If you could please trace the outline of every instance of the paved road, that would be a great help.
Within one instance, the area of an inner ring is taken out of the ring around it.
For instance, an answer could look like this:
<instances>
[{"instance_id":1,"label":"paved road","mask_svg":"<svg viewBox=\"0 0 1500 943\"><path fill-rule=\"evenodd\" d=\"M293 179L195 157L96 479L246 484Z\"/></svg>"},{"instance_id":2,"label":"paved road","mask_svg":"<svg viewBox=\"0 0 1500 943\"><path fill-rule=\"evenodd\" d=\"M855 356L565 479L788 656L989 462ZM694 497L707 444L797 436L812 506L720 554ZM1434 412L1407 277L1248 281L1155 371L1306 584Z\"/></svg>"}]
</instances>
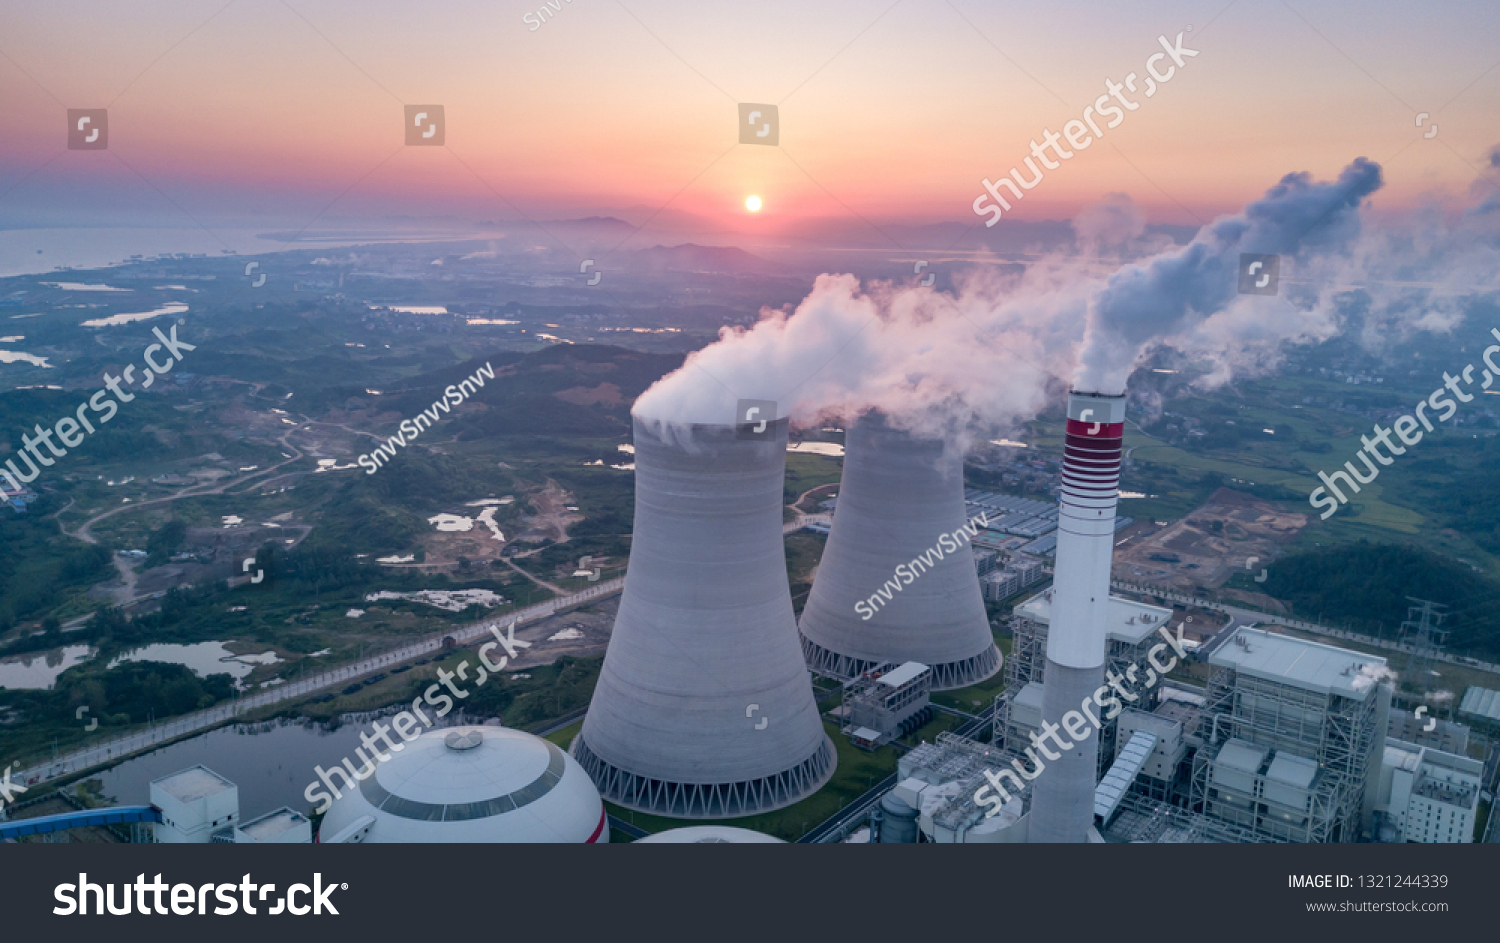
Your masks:
<instances>
[{"instance_id":1,"label":"paved road","mask_svg":"<svg viewBox=\"0 0 1500 943\"><path fill-rule=\"evenodd\" d=\"M13 774L14 781L30 786L106 763L192 733L210 728L245 713L344 684L384 667L392 666L441 650L444 637L451 636L461 644L489 635L490 625L507 626L512 621L524 624L549 617L559 611L589 600L613 594L623 588L624 578L599 583L579 593L538 604L505 616L462 628L434 634L404 647L326 671L312 678L302 679L236 699L233 703L218 706L173 720L75 752Z\"/></svg>"}]
</instances>

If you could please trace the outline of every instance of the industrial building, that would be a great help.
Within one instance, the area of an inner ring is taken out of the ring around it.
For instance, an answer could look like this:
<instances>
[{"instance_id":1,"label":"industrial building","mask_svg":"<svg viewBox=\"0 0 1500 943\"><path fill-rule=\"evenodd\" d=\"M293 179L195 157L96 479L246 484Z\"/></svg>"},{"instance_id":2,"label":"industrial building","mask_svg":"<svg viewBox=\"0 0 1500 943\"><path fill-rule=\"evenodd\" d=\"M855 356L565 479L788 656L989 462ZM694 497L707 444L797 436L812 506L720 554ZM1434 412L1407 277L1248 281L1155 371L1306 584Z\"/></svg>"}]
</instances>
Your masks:
<instances>
[{"instance_id":1,"label":"industrial building","mask_svg":"<svg viewBox=\"0 0 1500 943\"><path fill-rule=\"evenodd\" d=\"M363 780L350 784L328 809L319 831L319 843L608 843L609 837L605 810L598 792L581 766L553 743L527 733L494 726L430 729L378 763Z\"/></svg>"},{"instance_id":2,"label":"industrial building","mask_svg":"<svg viewBox=\"0 0 1500 943\"><path fill-rule=\"evenodd\" d=\"M216 833L231 835L239 820L238 786L202 765L197 765L152 781L149 787L151 804L161 810L162 820L155 828L155 841L163 843L212 843Z\"/></svg>"},{"instance_id":3,"label":"industrial building","mask_svg":"<svg viewBox=\"0 0 1500 943\"><path fill-rule=\"evenodd\" d=\"M898 784L883 798L874 820L880 843L907 843L921 841L940 843L1018 843L1027 841L1027 810L1031 796L1029 787L1019 792L992 814L993 805L976 802L975 795L988 786L987 769L993 773L1010 768L1013 757L997 748L944 732L932 743L922 743L898 760Z\"/></svg>"},{"instance_id":4,"label":"industrial building","mask_svg":"<svg viewBox=\"0 0 1500 943\"><path fill-rule=\"evenodd\" d=\"M1477 726L1481 726L1500 733L1500 692L1472 685L1466 691L1459 708L1459 712Z\"/></svg>"},{"instance_id":5,"label":"industrial building","mask_svg":"<svg viewBox=\"0 0 1500 943\"><path fill-rule=\"evenodd\" d=\"M1389 717L1387 736L1413 744L1459 755L1466 755L1471 731L1468 726L1454 721L1434 717L1427 713L1419 717L1412 712L1392 710Z\"/></svg>"},{"instance_id":6,"label":"industrial building","mask_svg":"<svg viewBox=\"0 0 1500 943\"><path fill-rule=\"evenodd\" d=\"M720 818L749 815L788 806L818 789L832 774L837 757L821 720L798 639L788 582L782 520L788 421L776 420L751 436L731 425L673 426L634 416L636 472L633 537L624 589L600 676L572 753L607 800L640 811L685 818ZM856 518L850 491L840 492L838 522Z\"/></svg>"},{"instance_id":7,"label":"industrial building","mask_svg":"<svg viewBox=\"0 0 1500 943\"><path fill-rule=\"evenodd\" d=\"M1392 676L1383 658L1241 626L1209 656L1210 676L1199 734L1206 740L1194 757L1191 804L1195 810L1290 842L1352 842L1371 826L1373 790L1368 780L1377 774L1384 746L1391 692L1387 682Z\"/></svg>"},{"instance_id":8,"label":"industrial building","mask_svg":"<svg viewBox=\"0 0 1500 943\"><path fill-rule=\"evenodd\" d=\"M921 727L931 719L930 695L932 674L929 667L917 662L908 662L899 666L888 665L848 682L840 715L844 720L843 730L853 744L863 749L875 749Z\"/></svg>"},{"instance_id":9,"label":"industrial building","mask_svg":"<svg viewBox=\"0 0 1500 943\"><path fill-rule=\"evenodd\" d=\"M1099 791L1098 814L1107 839L1116 841L1321 842L1472 842L1485 764L1457 753L1384 735L1386 730L1403 728L1389 713L1391 675L1382 658L1242 626L1208 657L1213 674L1201 696L1169 685L1152 711L1125 709L1118 719L1119 752ZM1453 723L1445 733L1438 724L1428 735L1466 745L1467 729ZM1141 746L1138 757L1127 757L1132 744Z\"/></svg>"},{"instance_id":10,"label":"industrial building","mask_svg":"<svg viewBox=\"0 0 1500 943\"><path fill-rule=\"evenodd\" d=\"M1477 760L1388 737L1386 742L1374 800L1376 835L1381 842L1472 843L1482 787L1484 764Z\"/></svg>"},{"instance_id":11,"label":"industrial building","mask_svg":"<svg viewBox=\"0 0 1500 943\"><path fill-rule=\"evenodd\" d=\"M878 412L862 416L848 428L837 514L798 626L807 663L821 673L847 679L889 663L916 661L931 667L933 688L943 690L968 686L992 676L1002 666L987 616L965 524L961 456L942 440L921 438L889 425Z\"/></svg>"},{"instance_id":12,"label":"industrial building","mask_svg":"<svg viewBox=\"0 0 1500 943\"><path fill-rule=\"evenodd\" d=\"M1006 692L997 700L994 741L1017 753L1029 745L1029 736L1041 728L1042 701L1046 676L1046 650L1056 589L1043 591L1015 608L1010 624L1013 640L1006 666ZM1111 595L1108 604L1106 631L1105 671L1118 677L1135 676L1123 685L1139 699L1130 706L1138 711L1155 711L1161 692L1160 686L1146 686L1139 669L1147 664L1147 653L1162 640L1158 630L1169 624L1172 610ZM1118 718L1105 721L1100 731L1099 759L1096 772L1101 775L1113 760Z\"/></svg>"},{"instance_id":13,"label":"industrial building","mask_svg":"<svg viewBox=\"0 0 1500 943\"><path fill-rule=\"evenodd\" d=\"M981 575L980 582L984 597L988 601L1002 601L1045 579L1047 575L1045 567L1041 560L1018 553L1008 554L1003 564Z\"/></svg>"},{"instance_id":14,"label":"industrial building","mask_svg":"<svg viewBox=\"0 0 1500 943\"><path fill-rule=\"evenodd\" d=\"M234 829L232 840L236 843L250 843L274 844L296 843L304 844L312 842L312 827L309 817L288 807L282 807L244 823Z\"/></svg>"}]
</instances>

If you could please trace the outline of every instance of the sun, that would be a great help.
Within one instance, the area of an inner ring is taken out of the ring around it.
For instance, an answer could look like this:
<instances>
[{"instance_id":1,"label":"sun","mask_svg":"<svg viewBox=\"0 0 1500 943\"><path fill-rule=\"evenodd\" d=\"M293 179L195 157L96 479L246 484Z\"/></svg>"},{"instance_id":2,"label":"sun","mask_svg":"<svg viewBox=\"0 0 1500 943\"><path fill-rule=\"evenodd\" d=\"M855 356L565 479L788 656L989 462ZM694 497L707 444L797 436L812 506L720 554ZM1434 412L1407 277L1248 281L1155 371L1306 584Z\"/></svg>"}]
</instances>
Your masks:
<instances>
[{"instance_id":1,"label":"sun","mask_svg":"<svg viewBox=\"0 0 1500 943\"><path fill-rule=\"evenodd\" d=\"M748 211L752 212L758 212L762 207L762 201L760 197L755 195L751 195L746 199L745 204Z\"/></svg>"}]
</instances>

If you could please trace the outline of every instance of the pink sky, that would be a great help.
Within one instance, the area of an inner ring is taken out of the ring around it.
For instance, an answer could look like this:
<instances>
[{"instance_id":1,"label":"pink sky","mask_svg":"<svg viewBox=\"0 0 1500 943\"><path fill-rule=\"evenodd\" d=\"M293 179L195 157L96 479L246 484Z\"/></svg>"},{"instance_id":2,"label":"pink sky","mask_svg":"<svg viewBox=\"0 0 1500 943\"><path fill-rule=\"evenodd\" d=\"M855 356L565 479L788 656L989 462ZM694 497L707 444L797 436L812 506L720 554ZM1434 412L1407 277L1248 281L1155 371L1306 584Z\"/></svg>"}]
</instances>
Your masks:
<instances>
[{"instance_id":1,"label":"pink sky","mask_svg":"<svg viewBox=\"0 0 1500 943\"><path fill-rule=\"evenodd\" d=\"M1392 2L1172 2L1141 5L947 2L943 0L715 3L680 0L568 0L538 29L523 17L544 2L289 0L157 0L111 5L49 1L0 5L0 190L0 226L133 220L244 219L290 227L326 216L455 214L477 220L607 215L642 206L702 216L727 230L769 232L808 218L971 222L981 180L1018 166L1046 127L1058 131L1130 71L1141 76L1163 33L1200 52L1102 139L1050 172L1014 211L1016 219L1062 219L1111 192L1126 192L1158 222L1193 223L1235 209L1287 172L1306 169L1325 179L1359 155L1383 164L1388 182L1376 208L1399 208L1429 197L1456 200L1500 180L1484 157L1500 140L1500 7L1480 3L1428 9ZM65 109L109 106L111 153L64 151ZM447 112L445 148L403 147L403 104L441 103ZM738 101L780 105L780 147L737 145ZM766 203L754 218L742 206L751 193Z\"/></svg>"}]
</instances>

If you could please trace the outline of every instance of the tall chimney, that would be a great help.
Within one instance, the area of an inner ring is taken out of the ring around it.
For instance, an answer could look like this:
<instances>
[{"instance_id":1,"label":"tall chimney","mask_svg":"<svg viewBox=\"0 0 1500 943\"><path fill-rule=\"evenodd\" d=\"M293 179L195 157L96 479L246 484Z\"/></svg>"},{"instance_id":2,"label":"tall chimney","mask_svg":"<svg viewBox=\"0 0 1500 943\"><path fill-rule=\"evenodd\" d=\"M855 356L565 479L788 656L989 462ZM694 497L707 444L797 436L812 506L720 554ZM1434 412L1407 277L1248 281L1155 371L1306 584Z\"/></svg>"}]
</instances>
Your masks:
<instances>
[{"instance_id":1,"label":"tall chimney","mask_svg":"<svg viewBox=\"0 0 1500 943\"><path fill-rule=\"evenodd\" d=\"M836 754L821 722L808 671L799 651L788 580L782 526L787 420L767 421L748 438L732 425L663 426L634 417L636 475L634 528L625 586L599 680L573 753L608 801L643 812L684 818L717 818L749 815L788 806L818 789L833 772Z\"/></svg>"},{"instance_id":2,"label":"tall chimney","mask_svg":"<svg viewBox=\"0 0 1500 943\"><path fill-rule=\"evenodd\" d=\"M1111 569L1122 450L1125 395L1071 392L1068 405L1058 535L1041 713L1044 723L1059 724L1068 711L1078 711L1103 683ZM1061 732L1057 740L1073 743L1071 749L1062 750L1060 741L1050 746L1062 755L1049 762L1034 783L1028 838L1030 842L1086 843L1092 823L1098 754L1098 731L1086 724L1087 738L1076 741Z\"/></svg>"},{"instance_id":3,"label":"tall chimney","mask_svg":"<svg viewBox=\"0 0 1500 943\"><path fill-rule=\"evenodd\" d=\"M933 668L933 688L950 689L971 685L993 675L1002 664L987 617L965 524L961 458L947 453L942 440L921 438L888 426L879 412L867 413L849 428L835 519L799 624L804 654L814 669L847 678L889 662L919 661Z\"/></svg>"}]
</instances>

